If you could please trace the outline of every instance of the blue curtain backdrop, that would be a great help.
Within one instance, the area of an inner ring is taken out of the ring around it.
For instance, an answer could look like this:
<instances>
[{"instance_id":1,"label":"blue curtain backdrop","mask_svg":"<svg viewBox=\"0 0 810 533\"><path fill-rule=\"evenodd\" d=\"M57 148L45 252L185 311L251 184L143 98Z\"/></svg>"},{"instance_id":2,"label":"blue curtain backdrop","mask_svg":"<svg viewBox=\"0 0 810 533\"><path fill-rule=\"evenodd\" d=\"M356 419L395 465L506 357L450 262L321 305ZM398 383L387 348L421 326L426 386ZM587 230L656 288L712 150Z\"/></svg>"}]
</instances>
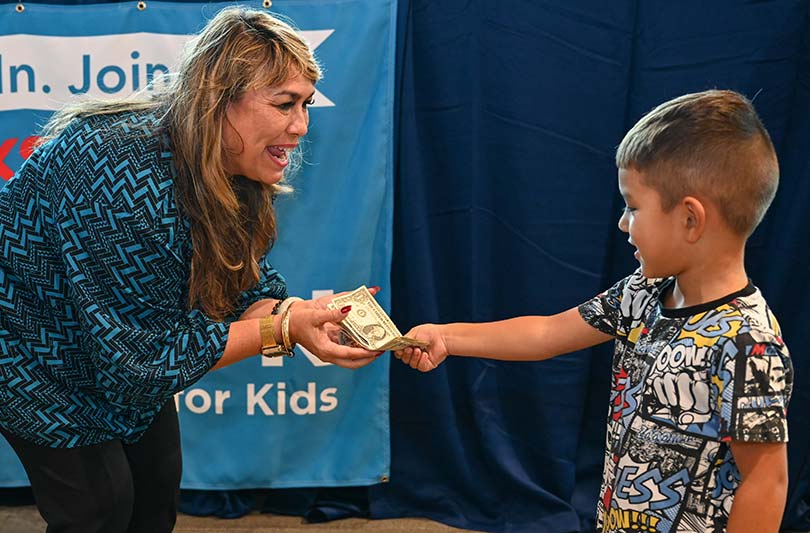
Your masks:
<instances>
[{"instance_id":1,"label":"blue curtain backdrop","mask_svg":"<svg viewBox=\"0 0 810 533\"><path fill-rule=\"evenodd\" d=\"M780 159L782 184L771 211L749 244L747 269L779 317L795 363L796 386L790 409L790 491L784 527L810 530L810 364L807 357L810 290L810 236L810 5L809 1L667 2L662 0L568 1L399 0L397 152L392 309L401 329L426 321L486 321L518 315L553 313L579 303L634 269L630 248L615 226L621 205L611 155L628 128L652 106L679 94L716 87L734 89L751 96L775 142ZM538 363L522 364L452 358L438 370L424 376L396 363L391 365L392 481L366 489L279 490L262 494L264 509L305 515L313 521L364 514L377 518L425 516L459 527L500 532L591 532L601 468L609 379L609 346ZM236 516L253 507L256 492L185 493L186 511Z\"/></svg>"},{"instance_id":2,"label":"blue curtain backdrop","mask_svg":"<svg viewBox=\"0 0 810 533\"><path fill-rule=\"evenodd\" d=\"M777 312L793 354L797 382L790 410L790 500L783 525L810 530L808 452L810 403L808 305L810 170L810 12L807 1L742 2L596 1L464 1L400 0L399 35L400 58L397 171L396 176L393 318L403 329L424 321L487 321L519 315L553 313L575 305L632 271L635 262L625 236L616 227L620 207L613 154L624 133L651 107L679 94L717 87L736 89L752 98L772 136L780 157L782 182L771 212L749 244L747 270ZM391 368L392 482L372 488L371 509L373 517L426 516L460 527L499 532L591 532L601 470L610 373L610 346L533 364L457 359L424 376L400 364Z\"/></svg>"}]
</instances>

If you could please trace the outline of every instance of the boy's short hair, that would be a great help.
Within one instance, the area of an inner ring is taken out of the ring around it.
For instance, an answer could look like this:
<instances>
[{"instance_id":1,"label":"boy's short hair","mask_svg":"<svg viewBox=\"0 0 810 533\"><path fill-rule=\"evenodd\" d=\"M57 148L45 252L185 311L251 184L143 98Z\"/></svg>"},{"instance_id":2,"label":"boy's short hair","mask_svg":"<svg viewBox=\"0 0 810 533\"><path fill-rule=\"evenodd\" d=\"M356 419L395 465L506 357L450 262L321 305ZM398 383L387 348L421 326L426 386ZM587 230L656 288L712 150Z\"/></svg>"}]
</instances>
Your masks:
<instances>
[{"instance_id":1,"label":"boy's short hair","mask_svg":"<svg viewBox=\"0 0 810 533\"><path fill-rule=\"evenodd\" d=\"M741 94L726 90L711 90L703 92L683 95L659 105L639 120L624 137L616 153L616 166L621 169L633 169L643 174L645 184L660 193L663 211L669 211L684 197L690 195L711 200L732 230L746 237L752 233L763 217L775 195L779 177L777 157L770 137L749 100Z\"/></svg>"}]
</instances>

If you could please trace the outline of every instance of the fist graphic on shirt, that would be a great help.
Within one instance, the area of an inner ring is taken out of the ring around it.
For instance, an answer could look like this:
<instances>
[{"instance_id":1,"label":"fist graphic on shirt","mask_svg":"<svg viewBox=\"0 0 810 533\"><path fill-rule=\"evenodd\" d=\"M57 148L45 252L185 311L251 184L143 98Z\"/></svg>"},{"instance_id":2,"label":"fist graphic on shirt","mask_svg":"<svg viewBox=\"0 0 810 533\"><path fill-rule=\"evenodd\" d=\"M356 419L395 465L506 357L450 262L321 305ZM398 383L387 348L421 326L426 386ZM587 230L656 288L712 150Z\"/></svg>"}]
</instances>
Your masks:
<instances>
[{"instance_id":1,"label":"fist graphic on shirt","mask_svg":"<svg viewBox=\"0 0 810 533\"><path fill-rule=\"evenodd\" d=\"M669 408L673 419L680 425L701 424L710 420L711 416L709 405L710 393L709 385L696 373L690 372L681 372L679 373L666 373L653 378L652 383L655 396L660 404Z\"/></svg>"}]
</instances>

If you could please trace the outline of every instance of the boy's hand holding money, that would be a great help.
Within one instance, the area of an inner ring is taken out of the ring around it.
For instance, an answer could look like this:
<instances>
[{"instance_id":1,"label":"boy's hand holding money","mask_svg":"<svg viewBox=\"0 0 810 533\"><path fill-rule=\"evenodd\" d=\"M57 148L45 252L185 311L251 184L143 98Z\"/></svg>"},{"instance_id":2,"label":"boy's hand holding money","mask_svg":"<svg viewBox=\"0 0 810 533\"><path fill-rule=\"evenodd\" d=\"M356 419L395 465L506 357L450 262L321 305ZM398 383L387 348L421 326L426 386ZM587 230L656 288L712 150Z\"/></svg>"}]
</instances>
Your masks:
<instances>
[{"instance_id":1,"label":"boy's hand holding money","mask_svg":"<svg viewBox=\"0 0 810 533\"><path fill-rule=\"evenodd\" d=\"M406 337L419 341L427 345L425 347L415 346L410 346L394 351L394 356L412 368L425 372L431 371L440 365L446 358L449 354L445 341L441 333L441 325L425 324L413 328L407 333Z\"/></svg>"}]
</instances>

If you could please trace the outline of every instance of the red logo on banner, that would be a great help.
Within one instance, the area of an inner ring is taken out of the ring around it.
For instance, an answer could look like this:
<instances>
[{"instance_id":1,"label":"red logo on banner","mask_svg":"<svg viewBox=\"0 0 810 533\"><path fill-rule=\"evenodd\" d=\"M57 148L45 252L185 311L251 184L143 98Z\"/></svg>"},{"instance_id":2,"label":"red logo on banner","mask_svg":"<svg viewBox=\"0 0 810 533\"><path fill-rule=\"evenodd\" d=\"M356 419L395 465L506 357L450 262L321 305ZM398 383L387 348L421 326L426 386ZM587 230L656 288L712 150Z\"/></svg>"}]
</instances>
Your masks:
<instances>
[{"instance_id":1,"label":"red logo on banner","mask_svg":"<svg viewBox=\"0 0 810 533\"><path fill-rule=\"evenodd\" d=\"M14 175L14 171L7 165L5 163L6 158L18 141L18 138L8 138L0 144L0 177L4 180L8 180ZM27 159L33 151L33 147L39 138L38 136L29 136L20 143L19 152L20 156L24 159Z\"/></svg>"}]
</instances>

